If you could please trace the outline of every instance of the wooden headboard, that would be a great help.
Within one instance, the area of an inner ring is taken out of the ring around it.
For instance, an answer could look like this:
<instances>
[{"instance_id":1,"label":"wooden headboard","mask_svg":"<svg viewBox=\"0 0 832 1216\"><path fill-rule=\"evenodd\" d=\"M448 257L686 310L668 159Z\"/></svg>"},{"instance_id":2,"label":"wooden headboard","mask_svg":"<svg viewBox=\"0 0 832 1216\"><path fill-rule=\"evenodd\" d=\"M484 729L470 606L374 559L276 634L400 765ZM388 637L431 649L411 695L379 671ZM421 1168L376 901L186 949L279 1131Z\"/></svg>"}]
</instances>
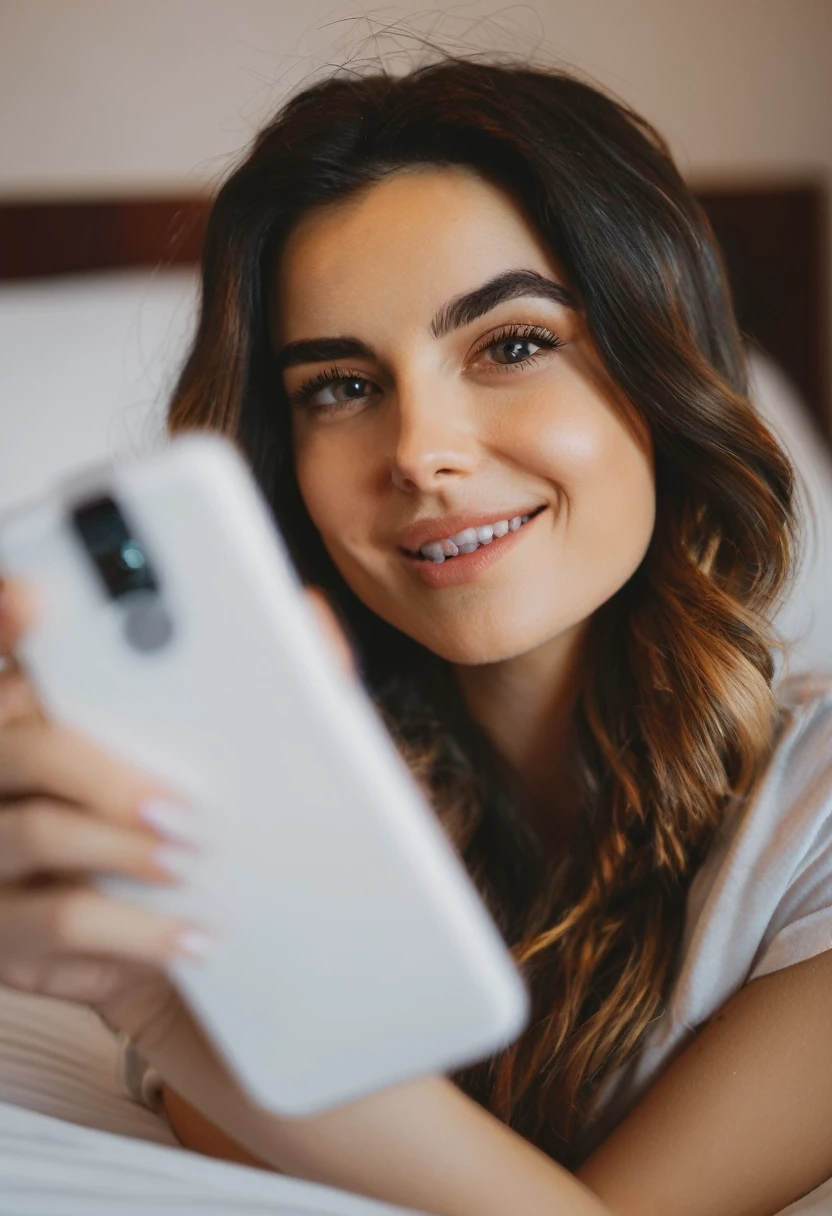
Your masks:
<instances>
[{"instance_id":1,"label":"wooden headboard","mask_svg":"<svg viewBox=\"0 0 832 1216\"><path fill-rule=\"evenodd\" d=\"M828 368L829 298L825 192L819 184L803 183L792 185L697 189L725 253L742 328L778 361L799 388L822 431L832 438ZM205 198L175 197L61 202L0 202L0 282L127 268L190 265L198 261L209 204Z\"/></svg>"},{"instance_id":2,"label":"wooden headboard","mask_svg":"<svg viewBox=\"0 0 832 1216\"><path fill-rule=\"evenodd\" d=\"M711 221L725 256L741 327L778 361L799 389L824 433L832 438L832 407L829 390L829 311L832 286L828 281L827 224L827 197L823 186L807 184L790 186L732 189L701 189L696 192Z\"/></svg>"}]
</instances>

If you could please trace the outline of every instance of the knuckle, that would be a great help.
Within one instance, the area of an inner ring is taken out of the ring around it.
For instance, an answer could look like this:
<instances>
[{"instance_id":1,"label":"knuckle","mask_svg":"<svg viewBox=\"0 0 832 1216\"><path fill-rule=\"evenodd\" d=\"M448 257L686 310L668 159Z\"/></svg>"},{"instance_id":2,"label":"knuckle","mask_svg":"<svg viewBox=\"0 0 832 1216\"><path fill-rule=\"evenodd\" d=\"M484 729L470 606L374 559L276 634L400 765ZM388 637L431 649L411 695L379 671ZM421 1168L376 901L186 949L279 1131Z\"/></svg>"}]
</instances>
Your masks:
<instances>
[{"instance_id":1,"label":"knuckle","mask_svg":"<svg viewBox=\"0 0 832 1216\"><path fill-rule=\"evenodd\" d=\"M14 722L8 722L0 725L0 784L7 777L12 776L21 762L25 741L25 734L30 728L28 724L24 725Z\"/></svg>"},{"instance_id":2,"label":"knuckle","mask_svg":"<svg viewBox=\"0 0 832 1216\"><path fill-rule=\"evenodd\" d=\"M18 672L12 669L0 670L0 726L13 719L16 715L26 695L27 684L23 676Z\"/></svg>"},{"instance_id":3,"label":"knuckle","mask_svg":"<svg viewBox=\"0 0 832 1216\"><path fill-rule=\"evenodd\" d=\"M29 718L8 723L0 729L0 797L22 796L23 792L44 787L39 777L48 765L49 752L53 745L54 727L43 721Z\"/></svg>"},{"instance_id":4,"label":"knuckle","mask_svg":"<svg viewBox=\"0 0 832 1216\"><path fill-rule=\"evenodd\" d=\"M49 860L54 850L55 836L55 817L53 809L45 802L37 801L28 804L15 813L17 817L17 835L21 854L31 863Z\"/></svg>"},{"instance_id":5,"label":"knuckle","mask_svg":"<svg viewBox=\"0 0 832 1216\"><path fill-rule=\"evenodd\" d=\"M93 895L85 889L75 889L60 894L53 899L47 920L50 933L59 946L70 949L84 946L88 935L88 928L95 903Z\"/></svg>"}]
</instances>

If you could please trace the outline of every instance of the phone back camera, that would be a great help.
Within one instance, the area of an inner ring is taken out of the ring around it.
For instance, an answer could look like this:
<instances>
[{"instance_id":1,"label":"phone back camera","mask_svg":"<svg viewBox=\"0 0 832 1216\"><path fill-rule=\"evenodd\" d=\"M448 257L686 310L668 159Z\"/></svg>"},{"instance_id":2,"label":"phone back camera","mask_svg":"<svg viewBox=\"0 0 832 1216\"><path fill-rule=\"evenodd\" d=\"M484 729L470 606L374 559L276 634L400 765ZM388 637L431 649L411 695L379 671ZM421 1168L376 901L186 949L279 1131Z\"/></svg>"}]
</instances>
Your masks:
<instances>
[{"instance_id":1,"label":"phone back camera","mask_svg":"<svg viewBox=\"0 0 832 1216\"><path fill-rule=\"evenodd\" d=\"M110 496L104 496L75 508L71 516L74 528L85 549L95 565L111 598L118 599L138 591L157 592L158 586L143 545L126 522L120 508Z\"/></svg>"},{"instance_id":2,"label":"phone back camera","mask_svg":"<svg viewBox=\"0 0 832 1216\"><path fill-rule=\"evenodd\" d=\"M144 652L159 650L169 642L173 631L170 616L158 597L158 584L144 546L124 517L117 503L110 496L103 496L78 506L71 511L72 526L111 599L122 604L125 610L124 637L131 648Z\"/></svg>"}]
</instances>

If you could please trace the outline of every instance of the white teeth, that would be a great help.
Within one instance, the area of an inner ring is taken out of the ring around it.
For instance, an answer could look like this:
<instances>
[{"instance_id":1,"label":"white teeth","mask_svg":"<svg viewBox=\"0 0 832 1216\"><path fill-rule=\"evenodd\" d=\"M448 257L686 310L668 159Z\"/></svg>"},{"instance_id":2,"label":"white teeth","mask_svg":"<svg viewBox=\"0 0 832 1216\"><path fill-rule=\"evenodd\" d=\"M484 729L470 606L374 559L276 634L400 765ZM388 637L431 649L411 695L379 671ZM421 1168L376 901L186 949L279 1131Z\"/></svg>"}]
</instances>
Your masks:
<instances>
[{"instance_id":1,"label":"white teeth","mask_svg":"<svg viewBox=\"0 0 832 1216\"><path fill-rule=\"evenodd\" d=\"M420 551L423 557L440 565L446 558L473 552L481 545L490 544L494 538L500 538L506 535L509 531L514 532L531 518L531 514L521 515L477 527L469 527L450 537L439 541L429 542L422 545Z\"/></svg>"},{"instance_id":2,"label":"white teeth","mask_svg":"<svg viewBox=\"0 0 832 1216\"><path fill-rule=\"evenodd\" d=\"M445 557L441 542L430 542L423 545L420 550L423 556L438 564L444 563Z\"/></svg>"}]
</instances>

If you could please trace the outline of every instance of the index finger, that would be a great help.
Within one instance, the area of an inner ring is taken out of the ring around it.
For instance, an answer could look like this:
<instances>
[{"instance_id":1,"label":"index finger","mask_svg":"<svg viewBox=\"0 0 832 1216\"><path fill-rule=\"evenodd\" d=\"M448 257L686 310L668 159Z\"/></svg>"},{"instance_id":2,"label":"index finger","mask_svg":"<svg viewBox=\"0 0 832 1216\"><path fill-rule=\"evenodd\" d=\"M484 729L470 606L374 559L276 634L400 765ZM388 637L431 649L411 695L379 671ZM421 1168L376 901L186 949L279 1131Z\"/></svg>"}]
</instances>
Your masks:
<instances>
[{"instance_id":1,"label":"index finger","mask_svg":"<svg viewBox=\"0 0 832 1216\"><path fill-rule=\"evenodd\" d=\"M102 748L91 738L66 726L34 721L8 727L0 732L0 800L46 796L83 807L105 819L125 825L135 822L141 804L149 800L171 802L184 806L184 800L149 773L142 772L111 752Z\"/></svg>"},{"instance_id":2,"label":"index finger","mask_svg":"<svg viewBox=\"0 0 832 1216\"><path fill-rule=\"evenodd\" d=\"M338 620L324 593L319 587L309 585L304 588L307 601L324 636L331 653L343 670L349 675L356 676L356 658L346 634Z\"/></svg>"}]
</instances>

